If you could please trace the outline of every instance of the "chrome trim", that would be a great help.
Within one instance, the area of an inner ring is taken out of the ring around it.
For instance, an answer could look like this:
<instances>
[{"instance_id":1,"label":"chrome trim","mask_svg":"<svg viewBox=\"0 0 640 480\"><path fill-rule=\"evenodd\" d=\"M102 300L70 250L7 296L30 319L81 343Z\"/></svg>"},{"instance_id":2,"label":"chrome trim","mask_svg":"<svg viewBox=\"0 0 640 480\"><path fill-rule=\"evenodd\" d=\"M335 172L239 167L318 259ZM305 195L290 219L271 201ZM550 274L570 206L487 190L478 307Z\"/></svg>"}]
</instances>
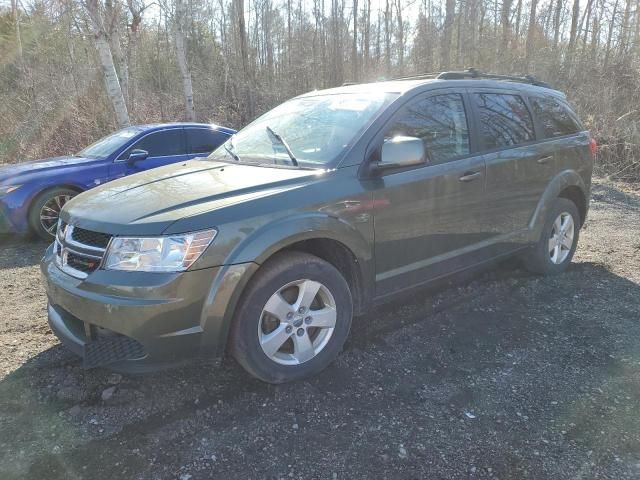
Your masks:
<instances>
[{"instance_id":1,"label":"chrome trim","mask_svg":"<svg viewBox=\"0 0 640 480\"><path fill-rule=\"evenodd\" d=\"M184 127L180 126L170 126L160 129L147 132L125 148L123 151L121 151L113 162L114 163L119 163L126 162L129 160L126 158L120 158L121 156L136 144L148 136L155 133L176 130L184 130ZM164 156L160 156L148 157L151 158L162 158L176 156L178 155L166 155ZM186 150L186 134L184 140ZM187 155L186 153L180 155Z\"/></svg>"},{"instance_id":2,"label":"chrome trim","mask_svg":"<svg viewBox=\"0 0 640 480\"><path fill-rule=\"evenodd\" d=\"M69 253L82 257L90 259L97 260L99 264L96 270L100 268L106 254L106 249L86 245L75 241L71 238L73 233L74 227L67 223L61 237L60 232L58 232L54 243L55 259L55 263L58 268L72 277L80 279L86 279L89 274L76 269L67 264L66 259ZM88 250L97 254L92 254L84 252L78 249ZM58 247L60 247L61 255L58 255Z\"/></svg>"},{"instance_id":3,"label":"chrome trim","mask_svg":"<svg viewBox=\"0 0 640 480\"><path fill-rule=\"evenodd\" d=\"M95 252L99 252L103 254L103 256L106 251L106 249L101 248L88 245L80 243L72 239L73 232L75 227L72 225L67 225L67 227L65 230L65 235L64 240L65 244L71 245L77 248L94 251ZM79 252L74 252L82 255L84 253Z\"/></svg>"}]
</instances>

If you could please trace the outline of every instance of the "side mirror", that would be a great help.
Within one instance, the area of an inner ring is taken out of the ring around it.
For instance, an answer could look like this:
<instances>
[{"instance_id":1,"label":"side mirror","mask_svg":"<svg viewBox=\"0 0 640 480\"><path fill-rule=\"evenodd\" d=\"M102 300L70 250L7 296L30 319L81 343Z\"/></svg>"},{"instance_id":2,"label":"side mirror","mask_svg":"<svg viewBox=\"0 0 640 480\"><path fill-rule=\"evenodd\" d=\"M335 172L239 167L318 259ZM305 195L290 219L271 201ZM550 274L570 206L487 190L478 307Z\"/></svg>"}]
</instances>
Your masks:
<instances>
[{"instance_id":1,"label":"side mirror","mask_svg":"<svg viewBox=\"0 0 640 480\"><path fill-rule=\"evenodd\" d=\"M131 151L127 160L128 163L132 164L146 159L149 155L148 151L140 149L135 149Z\"/></svg>"},{"instance_id":2,"label":"side mirror","mask_svg":"<svg viewBox=\"0 0 640 480\"><path fill-rule=\"evenodd\" d=\"M390 139L385 140L382 148L381 159L377 164L377 169L401 168L425 163L425 154L423 141L419 138L415 137L401 136L397 136Z\"/></svg>"}]
</instances>

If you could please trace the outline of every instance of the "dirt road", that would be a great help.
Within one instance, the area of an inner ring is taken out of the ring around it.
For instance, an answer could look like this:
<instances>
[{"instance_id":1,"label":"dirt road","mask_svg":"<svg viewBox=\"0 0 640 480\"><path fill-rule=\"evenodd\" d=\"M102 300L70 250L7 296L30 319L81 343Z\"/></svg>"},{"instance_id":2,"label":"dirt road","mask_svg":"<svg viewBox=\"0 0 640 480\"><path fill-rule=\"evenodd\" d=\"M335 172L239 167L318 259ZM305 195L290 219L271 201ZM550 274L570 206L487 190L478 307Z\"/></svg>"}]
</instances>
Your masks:
<instances>
[{"instance_id":1,"label":"dirt road","mask_svg":"<svg viewBox=\"0 0 640 480\"><path fill-rule=\"evenodd\" d=\"M37 264L45 245L10 242L0 248L0 479L39 479L290 479L424 478L429 479L640 479L640 196L601 182L594 187L591 213L573 265L567 273L553 278L534 277L509 264L491 272L457 278L451 285L412 294L355 321L349 346L336 363L315 379L290 385L270 386L251 379L232 361L220 369L200 365L141 377L122 377L104 370L82 371L76 358L64 350L48 329Z\"/></svg>"}]
</instances>

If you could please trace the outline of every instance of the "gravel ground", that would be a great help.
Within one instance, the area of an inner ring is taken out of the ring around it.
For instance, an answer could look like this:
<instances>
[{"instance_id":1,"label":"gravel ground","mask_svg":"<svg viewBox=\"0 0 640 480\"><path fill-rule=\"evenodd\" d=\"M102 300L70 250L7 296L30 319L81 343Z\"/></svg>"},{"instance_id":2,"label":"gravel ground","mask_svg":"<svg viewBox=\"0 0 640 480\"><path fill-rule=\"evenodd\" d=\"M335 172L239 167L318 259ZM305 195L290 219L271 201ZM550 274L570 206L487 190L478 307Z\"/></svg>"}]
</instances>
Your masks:
<instances>
[{"instance_id":1,"label":"gravel ground","mask_svg":"<svg viewBox=\"0 0 640 480\"><path fill-rule=\"evenodd\" d=\"M148 376L124 377L105 370L82 371L79 361L61 347L46 325L44 297L37 266L44 244L9 241L0 249L0 478L63 479L145 479L264 478L343 479L370 478L487 479L640 479L640 195L602 180L595 185L590 216L573 265L566 274L552 278L534 277L509 264L489 272L464 275L436 288L409 295L356 320L349 344L336 363L316 378L294 384L270 387L250 378L230 360L221 368L198 365Z\"/></svg>"}]
</instances>

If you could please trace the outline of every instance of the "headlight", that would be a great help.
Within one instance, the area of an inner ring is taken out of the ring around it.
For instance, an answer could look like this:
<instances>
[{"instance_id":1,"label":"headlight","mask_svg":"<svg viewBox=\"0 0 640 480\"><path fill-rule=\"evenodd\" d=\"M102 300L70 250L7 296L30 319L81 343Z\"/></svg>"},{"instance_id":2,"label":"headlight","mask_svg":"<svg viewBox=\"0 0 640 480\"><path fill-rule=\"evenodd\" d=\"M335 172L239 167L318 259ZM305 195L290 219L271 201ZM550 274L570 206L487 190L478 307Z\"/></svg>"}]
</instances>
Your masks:
<instances>
[{"instance_id":1,"label":"headlight","mask_svg":"<svg viewBox=\"0 0 640 480\"><path fill-rule=\"evenodd\" d=\"M10 193L14 191L20 187L20 185L7 185L3 186L0 186L0 197L1 197Z\"/></svg>"},{"instance_id":2,"label":"headlight","mask_svg":"<svg viewBox=\"0 0 640 480\"><path fill-rule=\"evenodd\" d=\"M188 234L157 237L131 238L127 237L114 237L110 242L104 265L105 269L114 270L156 272L174 272L183 271L190 267L200 256L216 236L217 231L213 229Z\"/></svg>"}]
</instances>

